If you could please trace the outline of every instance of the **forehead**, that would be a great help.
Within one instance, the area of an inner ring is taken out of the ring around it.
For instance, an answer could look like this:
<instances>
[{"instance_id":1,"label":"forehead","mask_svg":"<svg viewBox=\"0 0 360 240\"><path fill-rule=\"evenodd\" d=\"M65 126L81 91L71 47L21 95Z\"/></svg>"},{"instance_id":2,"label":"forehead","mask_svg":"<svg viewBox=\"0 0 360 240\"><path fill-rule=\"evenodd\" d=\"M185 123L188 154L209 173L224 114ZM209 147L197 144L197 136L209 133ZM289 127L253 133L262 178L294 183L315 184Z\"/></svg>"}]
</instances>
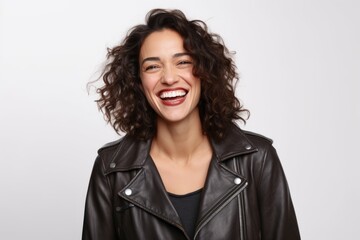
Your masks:
<instances>
[{"instance_id":1,"label":"forehead","mask_svg":"<svg viewBox=\"0 0 360 240\"><path fill-rule=\"evenodd\" d=\"M140 50L140 58L144 57L148 57L149 55L153 55L172 54L182 52L184 52L183 41L184 43L182 36L181 38L180 34L175 31L167 29L162 30L154 32L145 38Z\"/></svg>"}]
</instances>

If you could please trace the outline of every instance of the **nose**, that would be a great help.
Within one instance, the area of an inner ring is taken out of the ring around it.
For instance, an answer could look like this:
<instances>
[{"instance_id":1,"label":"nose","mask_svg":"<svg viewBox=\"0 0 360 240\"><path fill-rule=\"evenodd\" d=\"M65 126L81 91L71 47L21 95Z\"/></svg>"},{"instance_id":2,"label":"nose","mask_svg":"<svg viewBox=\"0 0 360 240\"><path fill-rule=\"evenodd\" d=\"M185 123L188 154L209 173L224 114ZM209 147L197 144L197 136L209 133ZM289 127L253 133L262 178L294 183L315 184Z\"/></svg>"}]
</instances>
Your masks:
<instances>
[{"instance_id":1,"label":"nose","mask_svg":"<svg viewBox=\"0 0 360 240\"><path fill-rule=\"evenodd\" d=\"M170 66L166 67L164 67L163 71L163 75L161 81L161 83L168 85L171 85L177 82L177 76L176 69Z\"/></svg>"}]
</instances>

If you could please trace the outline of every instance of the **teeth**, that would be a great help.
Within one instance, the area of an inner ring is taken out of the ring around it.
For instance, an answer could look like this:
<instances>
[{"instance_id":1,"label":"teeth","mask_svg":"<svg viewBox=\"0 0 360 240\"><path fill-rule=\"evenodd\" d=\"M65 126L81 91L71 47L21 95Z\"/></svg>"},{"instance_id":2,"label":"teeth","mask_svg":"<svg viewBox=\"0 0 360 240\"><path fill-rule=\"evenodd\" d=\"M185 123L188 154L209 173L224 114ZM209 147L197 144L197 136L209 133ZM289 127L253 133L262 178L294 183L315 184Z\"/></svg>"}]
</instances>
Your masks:
<instances>
[{"instance_id":1,"label":"teeth","mask_svg":"<svg viewBox=\"0 0 360 240\"><path fill-rule=\"evenodd\" d=\"M186 95L186 92L183 90L178 90L174 91L169 91L163 92L160 94L160 98L165 99L163 98L168 98L181 97Z\"/></svg>"}]
</instances>

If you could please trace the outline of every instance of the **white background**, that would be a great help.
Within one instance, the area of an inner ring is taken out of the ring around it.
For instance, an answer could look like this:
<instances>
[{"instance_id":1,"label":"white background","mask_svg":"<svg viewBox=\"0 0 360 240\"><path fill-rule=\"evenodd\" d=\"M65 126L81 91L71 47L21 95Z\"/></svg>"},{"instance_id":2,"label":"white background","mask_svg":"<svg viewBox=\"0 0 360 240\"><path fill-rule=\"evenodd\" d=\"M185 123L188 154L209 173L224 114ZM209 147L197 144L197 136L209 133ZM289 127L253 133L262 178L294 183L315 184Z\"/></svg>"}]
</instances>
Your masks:
<instances>
[{"instance_id":1,"label":"white background","mask_svg":"<svg viewBox=\"0 0 360 240\"><path fill-rule=\"evenodd\" d=\"M69 240L80 239L82 224L84 201L90 173L97 149L105 143L118 138L110 126L106 125L94 102L96 95L87 95L86 84L97 77L105 58L106 48L119 43L128 29L136 24L143 23L145 14L152 8L180 8L192 19L203 19L212 31L221 34L230 50L236 51L236 61L241 77L238 87L238 95L252 114L245 128L265 135L273 139L283 164L291 190L303 239L318 240L332 240L355 239L358 234L360 210L359 181L360 64L360 2L356 0L272 0L211 1L145 0L139 1L31 0L0 0L0 213L0 239Z\"/></svg>"}]
</instances>

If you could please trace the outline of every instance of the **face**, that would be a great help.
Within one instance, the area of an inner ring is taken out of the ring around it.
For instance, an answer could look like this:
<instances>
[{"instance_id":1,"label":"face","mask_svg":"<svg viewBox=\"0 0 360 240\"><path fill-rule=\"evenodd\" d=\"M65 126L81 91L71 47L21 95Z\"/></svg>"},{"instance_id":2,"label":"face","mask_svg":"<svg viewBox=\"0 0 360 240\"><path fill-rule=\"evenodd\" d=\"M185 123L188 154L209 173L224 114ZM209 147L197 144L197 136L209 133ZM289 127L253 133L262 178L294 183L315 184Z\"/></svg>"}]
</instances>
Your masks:
<instances>
[{"instance_id":1,"label":"face","mask_svg":"<svg viewBox=\"0 0 360 240\"><path fill-rule=\"evenodd\" d=\"M146 38L140 50L139 65L140 63L140 74L143 90L148 101L151 106L162 120L172 122L176 122L195 117L199 117L198 108L198 104L200 97L200 80L193 75L193 60L183 47L183 39L177 32L166 29L151 34Z\"/></svg>"}]
</instances>

